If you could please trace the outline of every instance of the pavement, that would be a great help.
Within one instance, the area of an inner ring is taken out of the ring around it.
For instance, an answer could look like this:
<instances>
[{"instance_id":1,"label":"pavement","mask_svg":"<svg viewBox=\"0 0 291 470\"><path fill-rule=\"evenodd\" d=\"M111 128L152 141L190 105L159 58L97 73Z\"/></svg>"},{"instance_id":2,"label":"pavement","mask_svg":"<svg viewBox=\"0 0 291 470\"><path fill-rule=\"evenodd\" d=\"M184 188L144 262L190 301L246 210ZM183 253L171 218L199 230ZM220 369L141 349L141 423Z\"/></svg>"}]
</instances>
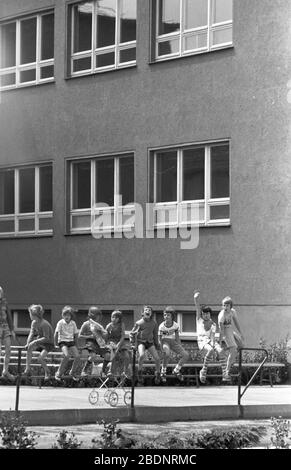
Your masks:
<instances>
[{"instance_id":1,"label":"pavement","mask_svg":"<svg viewBox=\"0 0 291 470\"><path fill-rule=\"evenodd\" d=\"M40 425L56 426L94 423L103 419L118 419L122 422L133 422L154 423L176 421L193 421L241 419L267 419L273 416L291 417L291 385L263 386L250 386L241 400L241 406L238 406L237 387L233 386L212 386L192 387L139 387L135 389L135 408L132 409L124 403L124 390L117 389L118 402L116 407L112 407L104 400L105 389L99 390L98 402L93 405L87 400L92 388L81 388L41 387L25 386L20 388L19 403L19 408L28 424L33 426ZM15 386L0 386L0 413L15 409L15 402L16 390Z\"/></svg>"}]
</instances>

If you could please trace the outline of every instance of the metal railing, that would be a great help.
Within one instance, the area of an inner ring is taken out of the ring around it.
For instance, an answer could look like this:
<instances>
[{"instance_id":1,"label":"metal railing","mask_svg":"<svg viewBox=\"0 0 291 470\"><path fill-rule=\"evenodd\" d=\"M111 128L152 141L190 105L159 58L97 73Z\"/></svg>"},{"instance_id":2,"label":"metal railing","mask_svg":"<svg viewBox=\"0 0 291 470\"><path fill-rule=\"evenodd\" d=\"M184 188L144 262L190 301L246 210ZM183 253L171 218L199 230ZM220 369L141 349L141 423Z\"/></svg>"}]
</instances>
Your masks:
<instances>
[{"instance_id":1,"label":"metal railing","mask_svg":"<svg viewBox=\"0 0 291 470\"><path fill-rule=\"evenodd\" d=\"M264 365L268 358L268 353L266 349L262 348L239 348L239 355L238 376L238 404L240 407L241 403L241 399L244 394L260 371ZM246 351L244 350L251 351L260 351L264 353L265 355L264 359L263 359L248 382L245 386L245 387L242 393L241 391L242 371L242 351Z\"/></svg>"}]
</instances>

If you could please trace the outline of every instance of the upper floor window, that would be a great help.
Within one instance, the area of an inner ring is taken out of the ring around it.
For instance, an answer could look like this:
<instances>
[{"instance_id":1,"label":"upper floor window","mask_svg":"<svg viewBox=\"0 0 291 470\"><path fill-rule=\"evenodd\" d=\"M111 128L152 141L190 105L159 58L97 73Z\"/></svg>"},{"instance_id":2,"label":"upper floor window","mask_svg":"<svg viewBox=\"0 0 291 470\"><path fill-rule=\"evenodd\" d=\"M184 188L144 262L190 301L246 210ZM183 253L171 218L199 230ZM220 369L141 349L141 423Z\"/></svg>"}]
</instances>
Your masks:
<instances>
[{"instance_id":1,"label":"upper floor window","mask_svg":"<svg viewBox=\"0 0 291 470\"><path fill-rule=\"evenodd\" d=\"M0 236L37 235L41 235L52 234L52 164L44 164L39 166L26 166L19 168L0 169Z\"/></svg>"},{"instance_id":2,"label":"upper floor window","mask_svg":"<svg viewBox=\"0 0 291 470\"><path fill-rule=\"evenodd\" d=\"M98 233L109 231L116 231L128 229L132 230L134 223L133 217L135 212L134 203L134 158L132 154L114 156L72 161L70 165L70 230L74 232L95 230Z\"/></svg>"},{"instance_id":3,"label":"upper floor window","mask_svg":"<svg viewBox=\"0 0 291 470\"><path fill-rule=\"evenodd\" d=\"M93 1L74 4L70 6L71 28L70 44L71 48L70 75L76 75L94 73L134 65L136 64L136 0L93 0Z\"/></svg>"},{"instance_id":4,"label":"upper floor window","mask_svg":"<svg viewBox=\"0 0 291 470\"><path fill-rule=\"evenodd\" d=\"M233 0L153 0L153 29L154 33L153 38L154 45L153 49L152 58L154 60L179 57L198 53L207 52L226 47L232 46L232 4Z\"/></svg>"},{"instance_id":5,"label":"upper floor window","mask_svg":"<svg viewBox=\"0 0 291 470\"><path fill-rule=\"evenodd\" d=\"M154 216L153 221L155 228L185 226L193 224L206 225L228 225L230 221L229 207L230 203L229 166L229 142L221 142L206 145L204 144L179 148L162 149L152 152L150 160L150 202L154 202Z\"/></svg>"},{"instance_id":6,"label":"upper floor window","mask_svg":"<svg viewBox=\"0 0 291 470\"><path fill-rule=\"evenodd\" d=\"M0 70L1 90L24 86L43 83L54 79L54 12L45 12L47 13L38 14L0 24L0 32L1 56Z\"/></svg>"}]
</instances>

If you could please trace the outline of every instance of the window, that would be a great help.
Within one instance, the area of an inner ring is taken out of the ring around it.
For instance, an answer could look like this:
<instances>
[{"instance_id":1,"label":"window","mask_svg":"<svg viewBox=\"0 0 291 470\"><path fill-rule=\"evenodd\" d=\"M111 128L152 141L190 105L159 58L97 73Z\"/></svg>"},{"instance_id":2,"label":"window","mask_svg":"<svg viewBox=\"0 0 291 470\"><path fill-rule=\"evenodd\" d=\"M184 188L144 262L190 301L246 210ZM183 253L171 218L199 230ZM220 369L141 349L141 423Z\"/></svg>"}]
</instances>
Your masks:
<instances>
[{"instance_id":1,"label":"window","mask_svg":"<svg viewBox=\"0 0 291 470\"><path fill-rule=\"evenodd\" d=\"M71 188L70 207L70 226L71 232L88 231L94 230L96 233L109 232L107 231L131 230L134 225L134 158L132 154L127 154L108 157L102 157L85 160L70 161Z\"/></svg>"},{"instance_id":2,"label":"window","mask_svg":"<svg viewBox=\"0 0 291 470\"><path fill-rule=\"evenodd\" d=\"M153 0L153 36L154 40L153 55L153 60L179 57L187 55L211 51L232 45L232 0Z\"/></svg>"},{"instance_id":3,"label":"window","mask_svg":"<svg viewBox=\"0 0 291 470\"><path fill-rule=\"evenodd\" d=\"M47 12L40 14L31 16L0 24L1 63L0 68L1 90L23 86L44 83L54 79L54 12Z\"/></svg>"},{"instance_id":4,"label":"window","mask_svg":"<svg viewBox=\"0 0 291 470\"><path fill-rule=\"evenodd\" d=\"M70 71L71 75L76 75L93 73L125 67L131 66L136 64L136 0L96 0L71 5L69 10L71 19L71 35L70 39L71 53Z\"/></svg>"},{"instance_id":5,"label":"window","mask_svg":"<svg viewBox=\"0 0 291 470\"><path fill-rule=\"evenodd\" d=\"M52 164L47 163L39 166L30 166L13 169L0 169L0 236L36 235L41 235L52 234Z\"/></svg>"},{"instance_id":6,"label":"window","mask_svg":"<svg viewBox=\"0 0 291 470\"><path fill-rule=\"evenodd\" d=\"M29 331L31 326L31 321L28 310L26 309L13 309L11 311L13 323L16 334L28 334ZM51 323L51 310L46 309L44 312L44 319Z\"/></svg>"},{"instance_id":7,"label":"window","mask_svg":"<svg viewBox=\"0 0 291 470\"><path fill-rule=\"evenodd\" d=\"M205 145L197 145L188 147L153 151L150 156L150 201L154 206L154 227L172 227L192 225L228 225L230 221L229 154L229 142L221 142Z\"/></svg>"}]
</instances>

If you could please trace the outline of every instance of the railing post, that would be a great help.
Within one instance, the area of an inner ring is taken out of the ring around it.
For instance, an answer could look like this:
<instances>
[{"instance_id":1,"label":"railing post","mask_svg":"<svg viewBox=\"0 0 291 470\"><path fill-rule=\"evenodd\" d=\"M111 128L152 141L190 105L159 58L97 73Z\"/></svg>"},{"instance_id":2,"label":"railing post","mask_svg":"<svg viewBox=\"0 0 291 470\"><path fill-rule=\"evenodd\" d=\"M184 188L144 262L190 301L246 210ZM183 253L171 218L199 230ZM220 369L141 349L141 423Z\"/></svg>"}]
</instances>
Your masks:
<instances>
[{"instance_id":1,"label":"railing post","mask_svg":"<svg viewBox=\"0 0 291 470\"><path fill-rule=\"evenodd\" d=\"M132 362L132 378L131 397L131 408L133 411L134 407L134 397L135 389L136 371L136 349L134 346L132 350L133 355Z\"/></svg>"},{"instance_id":2,"label":"railing post","mask_svg":"<svg viewBox=\"0 0 291 470\"><path fill-rule=\"evenodd\" d=\"M243 349L239 348L239 358L238 375L238 403L239 407L241 403L241 387L242 369L242 350Z\"/></svg>"},{"instance_id":3,"label":"railing post","mask_svg":"<svg viewBox=\"0 0 291 470\"><path fill-rule=\"evenodd\" d=\"M15 412L16 411L18 411L19 407L19 395L20 391L21 375L21 356L22 352L21 348L19 348L18 353L18 357L17 372L16 391Z\"/></svg>"}]
</instances>

